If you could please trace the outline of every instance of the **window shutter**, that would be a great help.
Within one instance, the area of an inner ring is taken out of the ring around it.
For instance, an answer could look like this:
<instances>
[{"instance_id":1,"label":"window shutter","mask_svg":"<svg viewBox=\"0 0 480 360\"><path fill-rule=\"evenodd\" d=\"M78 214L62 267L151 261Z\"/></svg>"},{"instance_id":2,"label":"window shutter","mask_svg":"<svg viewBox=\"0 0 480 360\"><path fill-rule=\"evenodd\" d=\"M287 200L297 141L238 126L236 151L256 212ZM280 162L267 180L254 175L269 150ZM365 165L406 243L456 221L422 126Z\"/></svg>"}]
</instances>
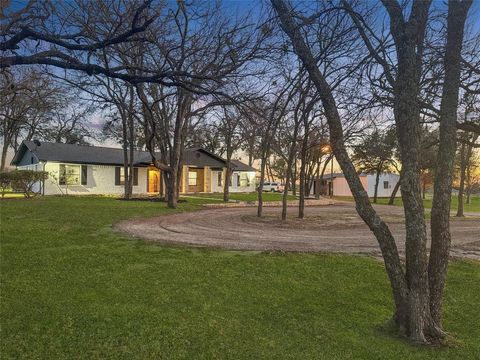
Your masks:
<instances>
[{"instance_id":1,"label":"window shutter","mask_svg":"<svg viewBox=\"0 0 480 360\"><path fill-rule=\"evenodd\" d=\"M133 171L134 178L133 179L133 185L136 186L138 185L138 168L134 168Z\"/></svg>"},{"instance_id":2,"label":"window shutter","mask_svg":"<svg viewBox=\"0 0 480 360\"><path fill-rule=\"evenodd\" d=\"M82 165L81 168L81 184L83 185L87 185L87 167L86 165Z\"/></svg>"},{"instance_id":3,"label":"window shutter","mask_svg":"<svg viewBox=\"0 0 480 360\"><path fill-rule=\"evenodd\" d=\"M120 167L115 167L115 185L121 185L120 182Z\"/></svg>"}]
</instances>

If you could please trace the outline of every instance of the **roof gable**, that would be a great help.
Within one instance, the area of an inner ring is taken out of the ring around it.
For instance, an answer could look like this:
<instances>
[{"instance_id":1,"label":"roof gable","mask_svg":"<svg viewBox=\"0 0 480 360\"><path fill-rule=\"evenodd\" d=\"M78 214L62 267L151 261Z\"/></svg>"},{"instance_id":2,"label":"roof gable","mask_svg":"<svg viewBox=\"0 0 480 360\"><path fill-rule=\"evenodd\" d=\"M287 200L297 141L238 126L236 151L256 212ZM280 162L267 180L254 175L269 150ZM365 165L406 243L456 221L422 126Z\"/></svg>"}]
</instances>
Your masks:
<instances>
[{"instance_id":1,"label":"roof gable","mask_svg":"<svg viewBox=\"0 0 480 360\"><path fill-rule=\"evenodd\" d=\"M232 159L231 162L233 166L232 166L234 171L251 171L249 172L258 171L253 167L248 165L238 160L236 160Z\"/></svg>"}]
</instances>

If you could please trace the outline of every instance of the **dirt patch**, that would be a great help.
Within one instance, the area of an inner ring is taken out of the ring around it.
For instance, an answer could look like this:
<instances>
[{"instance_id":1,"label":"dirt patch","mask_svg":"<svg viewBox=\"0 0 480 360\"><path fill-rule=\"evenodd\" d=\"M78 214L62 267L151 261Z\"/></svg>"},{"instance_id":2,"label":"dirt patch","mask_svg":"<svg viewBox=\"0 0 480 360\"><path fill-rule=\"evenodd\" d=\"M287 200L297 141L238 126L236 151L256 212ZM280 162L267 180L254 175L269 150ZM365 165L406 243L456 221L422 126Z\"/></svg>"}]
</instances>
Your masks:
<instances>
[{"instance_id":1,"label":"dirt patch","mask_svg":"<svg viewBox=\"0 0 480 360\"><path fill-rule=\"evenodd\" d=\"M297 208L288 208L289 216L286 222L280 221L281 208L264 208L265 217L260 219L255 216L256 208L238 208L210 209L197 212L189 212L147 219L134 219L115 224L116 229L134 236L165 243L247 250L274 251L326 252L364 253L379 255L380 251L375 238L368 228L358 216L353 205L348 203L326 206L306 207L306 218L302 220L295 218ZM480 218L465 221L452 219L451 225L452 239L452 255L480 260ZM403 211L402 207L384 206L376 206L377 210L389 225L395 237L400 253L404 252L405 233Z\"/></svg>"}]
</instances>

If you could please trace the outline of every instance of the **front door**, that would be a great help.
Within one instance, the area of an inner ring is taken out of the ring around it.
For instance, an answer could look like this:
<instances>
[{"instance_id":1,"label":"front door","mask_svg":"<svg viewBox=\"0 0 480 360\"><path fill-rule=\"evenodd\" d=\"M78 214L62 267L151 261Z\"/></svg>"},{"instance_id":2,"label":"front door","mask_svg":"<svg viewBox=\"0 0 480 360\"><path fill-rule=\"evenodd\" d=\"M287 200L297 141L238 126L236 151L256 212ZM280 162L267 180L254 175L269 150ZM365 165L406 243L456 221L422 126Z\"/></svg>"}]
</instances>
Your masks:
<instances>
[{"instance_id":1,"label":"front door","mask_svg":"<svg viewBox=\"0 0 480 360\"><path fill-rule=\"evenodd\" d=\"M150 169L148 169L148 177L147 192L152 193L156 193L160 191L160 174L158 170Z\"/></svg>"}]
</instances>

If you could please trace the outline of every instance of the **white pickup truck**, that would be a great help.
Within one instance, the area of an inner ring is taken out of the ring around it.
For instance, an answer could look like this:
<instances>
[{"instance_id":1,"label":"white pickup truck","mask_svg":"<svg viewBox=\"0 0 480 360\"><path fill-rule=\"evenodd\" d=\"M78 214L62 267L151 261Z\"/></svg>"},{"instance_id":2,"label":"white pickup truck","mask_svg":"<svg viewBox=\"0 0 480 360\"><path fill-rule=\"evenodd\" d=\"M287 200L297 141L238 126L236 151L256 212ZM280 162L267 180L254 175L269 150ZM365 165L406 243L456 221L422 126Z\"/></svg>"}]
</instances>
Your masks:
<instances>
[{"instance_id":1,"label":"white pickup truck","mask_svg":"<svg viewBox=\"0 0 480 360\"><path fill-rule=\"evenodd\" d=\"M263 186L262 191L267 192L283 192L284 190L284 185L280 183L276 182L264 182Z\"/></svg>"}]
</instances>

